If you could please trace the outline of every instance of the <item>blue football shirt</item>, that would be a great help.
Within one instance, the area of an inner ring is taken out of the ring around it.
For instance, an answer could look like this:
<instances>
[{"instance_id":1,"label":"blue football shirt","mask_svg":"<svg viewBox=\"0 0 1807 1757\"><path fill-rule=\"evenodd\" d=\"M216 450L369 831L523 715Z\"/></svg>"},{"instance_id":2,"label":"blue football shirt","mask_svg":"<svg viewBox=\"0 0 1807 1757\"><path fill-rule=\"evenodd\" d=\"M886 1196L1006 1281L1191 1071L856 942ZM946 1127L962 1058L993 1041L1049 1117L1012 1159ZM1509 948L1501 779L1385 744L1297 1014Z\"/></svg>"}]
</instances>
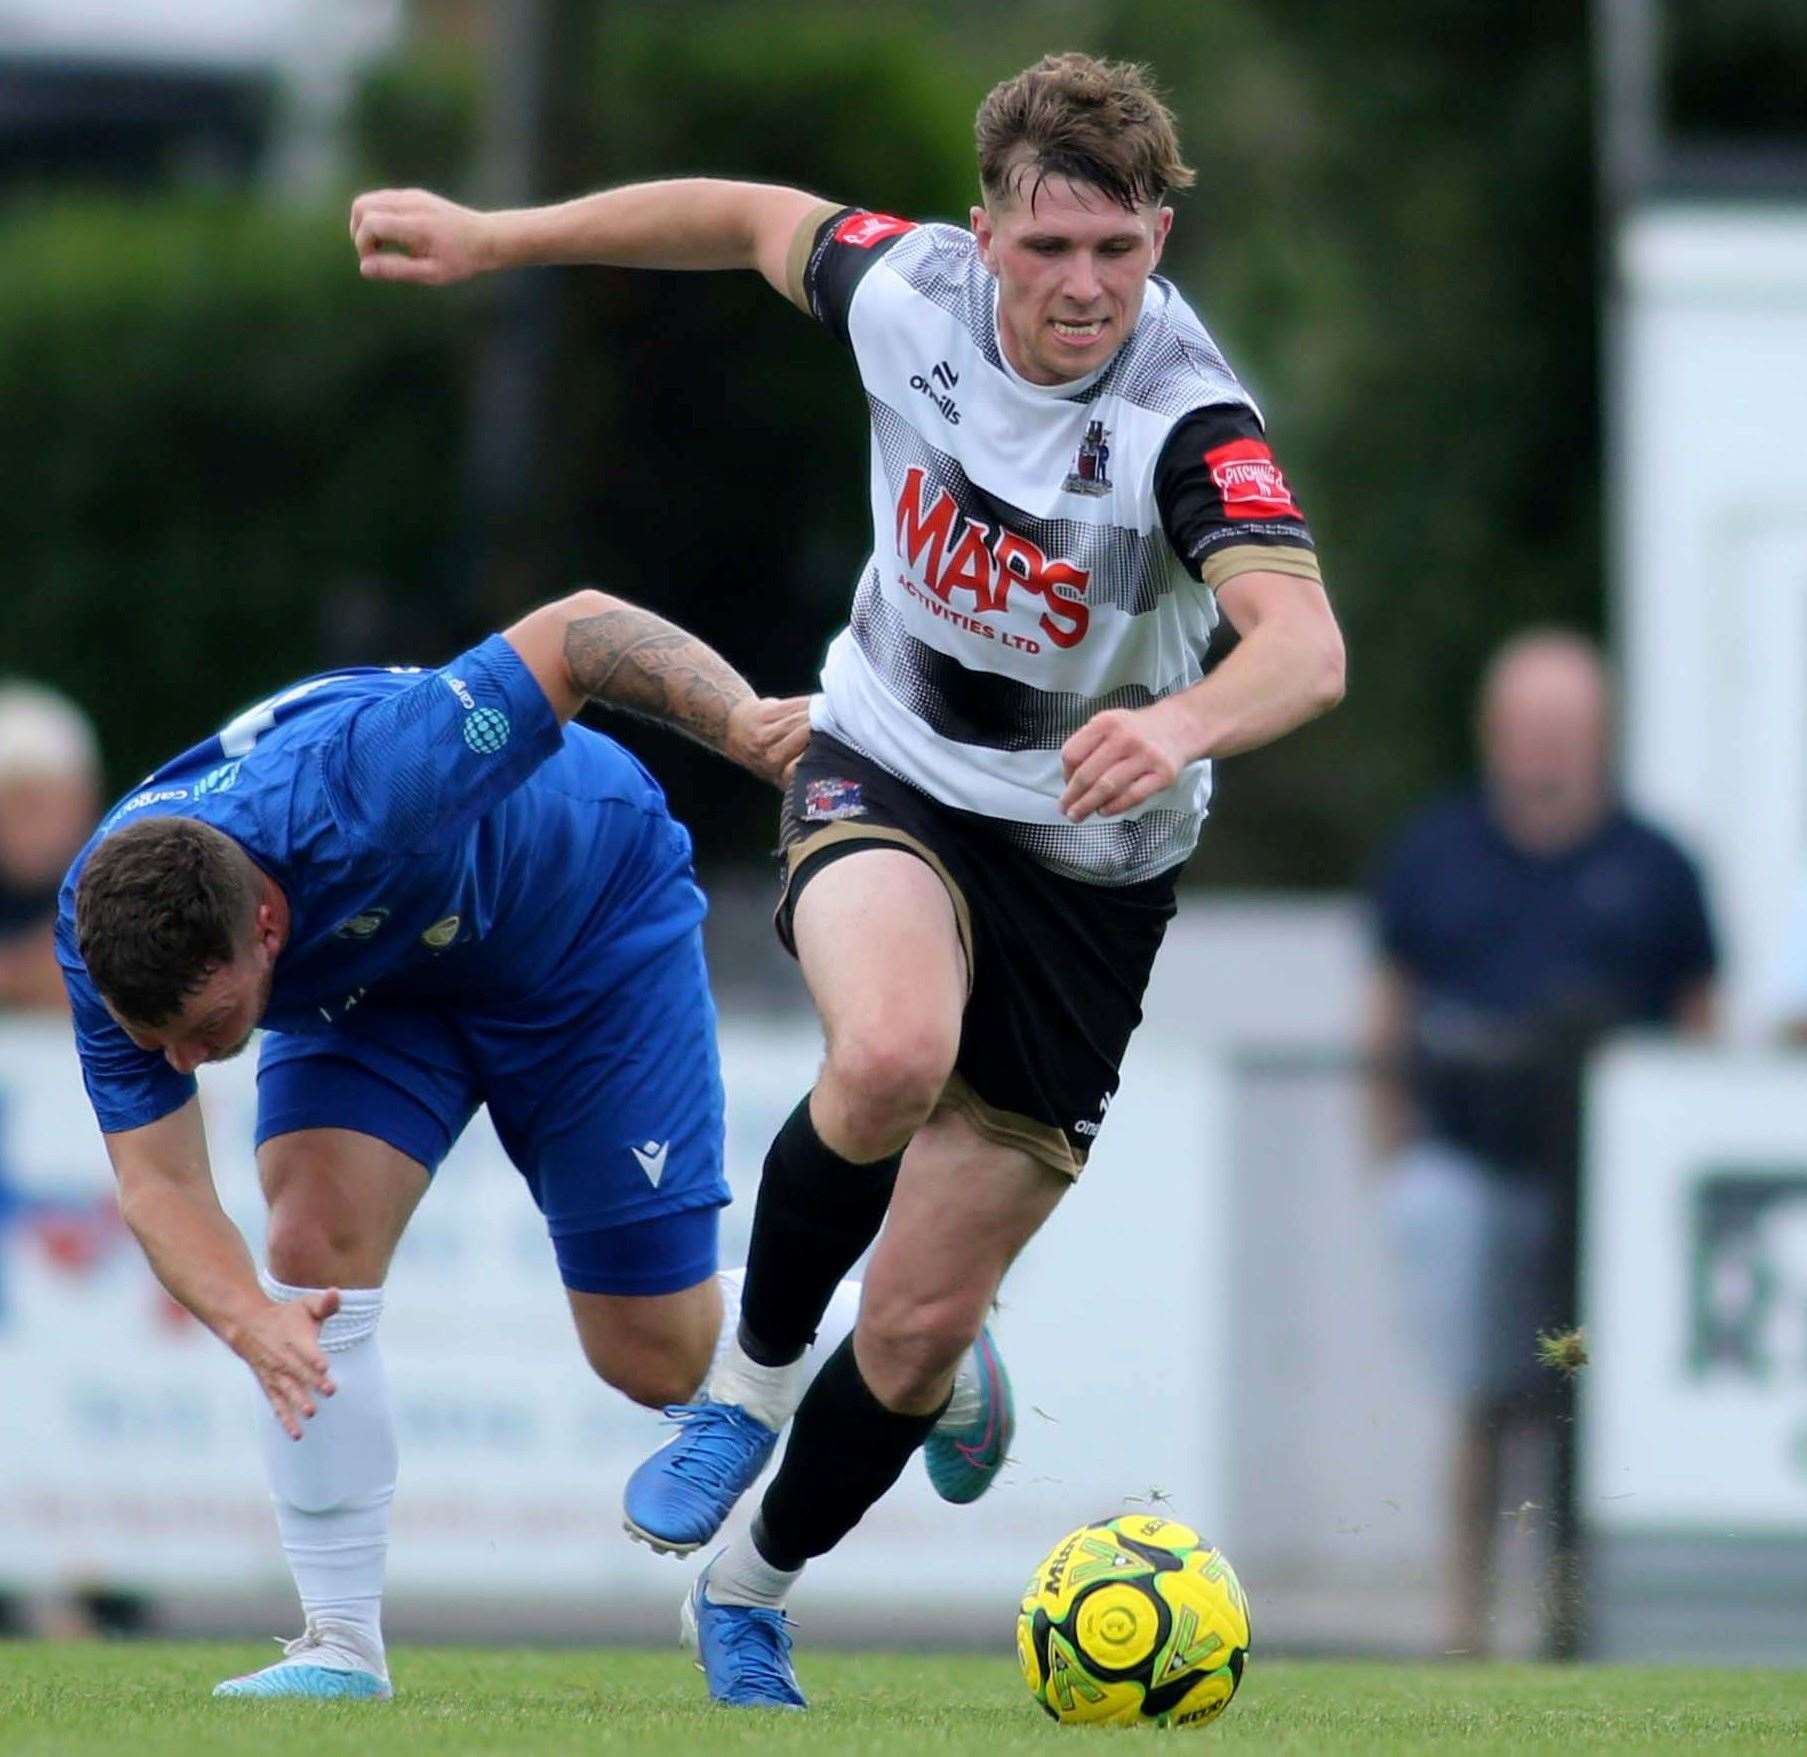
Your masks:
<instances>
[{"instance_id":1,"label":"blue football shirt","mask_svg":"<svg viewBox=\"0 0 1807 1757\"><path fill-rule=\"evenodd\" d=\"M447 1005L550 1029L696 927L705 908L694 882L671 883L674 851L688 857L688 841L651 776L615 741L576 725L561 727L537 682L507 641L495 635L441 669L356 669L308 679L244 712L213 737L164 765L110 811L62 883L57 934L87 1091L104 1132L140 1127L181 1106L196 1082L132 1043L107 1013L75 947L74 890L92 847L119 827L153 816L192 816L231 836L282 889L292 910L290 936L277 960L265 1027L292 1034L323 1030L370 996Z\"/></svg>"}]
</instances>

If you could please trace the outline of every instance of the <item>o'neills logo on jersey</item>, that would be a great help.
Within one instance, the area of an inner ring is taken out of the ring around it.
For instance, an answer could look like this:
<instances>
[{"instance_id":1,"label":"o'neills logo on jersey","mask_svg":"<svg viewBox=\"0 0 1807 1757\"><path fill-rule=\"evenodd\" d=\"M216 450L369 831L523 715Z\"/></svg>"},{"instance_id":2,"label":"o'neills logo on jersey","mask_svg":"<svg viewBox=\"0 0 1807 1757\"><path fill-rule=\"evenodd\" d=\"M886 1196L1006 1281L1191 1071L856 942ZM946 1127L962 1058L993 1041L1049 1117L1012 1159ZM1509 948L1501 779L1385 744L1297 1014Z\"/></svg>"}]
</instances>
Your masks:
<instances>
[{"instance_id":1,"label":"o'neills logo on jersey","mask_svg":"<svg viewBox=\"0 0 1807 1757\"><path fill-rule=\"evenodd\" d=\"M1202 455L1221 497L1226 518L1302 518L1289 488L1267 445L1259 439L1243 438L1210 449Z\"/></svg>"},{"instance_id":2,"label":"o'neills logo on jersey","mask_svg":"<svg viewBox=\"0 0 1807 1757\"><path fill-rule=\"evenodd\" d=\"M973 618L1005 610L1013 586L1035 594L1046 604L1038 626L1058 647L1071 648L1085 638L1090 612L1084 600L1091 574L1063 560L1051 560L1036 543L1005 527L993 537L992 527L964 517L952 495L944 488L925 506L926 473L920 466L909 468L896 504L896 541L898 556L917 572L922 584L943 606L951 603L956 593L971 592ZM972 631L1036 651L1030 637L1014 636L974 623Z\"/></svg>"}]
</instances>

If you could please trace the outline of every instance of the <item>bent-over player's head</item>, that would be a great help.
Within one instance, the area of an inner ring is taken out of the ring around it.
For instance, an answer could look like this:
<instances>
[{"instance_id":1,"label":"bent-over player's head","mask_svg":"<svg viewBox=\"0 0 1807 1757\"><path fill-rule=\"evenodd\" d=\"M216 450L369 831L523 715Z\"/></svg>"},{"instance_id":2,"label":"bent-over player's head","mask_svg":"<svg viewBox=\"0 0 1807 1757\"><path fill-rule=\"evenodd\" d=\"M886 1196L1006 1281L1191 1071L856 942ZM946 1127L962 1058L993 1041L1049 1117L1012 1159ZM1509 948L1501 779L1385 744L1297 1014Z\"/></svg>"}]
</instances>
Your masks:
<instances>
[{"instance_id":1,"label":"bent-over player's head","mask_svg":"<svg viewBox=\"0 0 1807 1757\"><path fill-rule=\"evenodd\" d=\"M79 954L110 1012L138 1047L159 1052L181 1073L242 1051L268 1006L277 955L286 941L289 917L281 891L234 840L197 819L168 817L141 821L106 836L89 855L76 889L75 920Z\"/></svg>"},{"instance_id":2,"label":"bent-over player's head","mask_svg":"<svg viewBox=\"0 0 1807 1757\"><path fill-rule=\"evenodd\" d=\"M1143 67L1071 53L1050 56L994 88L980 105L975 125L983 203L971 211L981 259L999 282L999 333L1012 367L1034 383L1057 384L1080 378L1107 362L1135 327L1149 275L1158 262L1173 217L1165 196L1195 180L1180 156L1172 114L1158 98Z\"/></svg>"}]
</instances>

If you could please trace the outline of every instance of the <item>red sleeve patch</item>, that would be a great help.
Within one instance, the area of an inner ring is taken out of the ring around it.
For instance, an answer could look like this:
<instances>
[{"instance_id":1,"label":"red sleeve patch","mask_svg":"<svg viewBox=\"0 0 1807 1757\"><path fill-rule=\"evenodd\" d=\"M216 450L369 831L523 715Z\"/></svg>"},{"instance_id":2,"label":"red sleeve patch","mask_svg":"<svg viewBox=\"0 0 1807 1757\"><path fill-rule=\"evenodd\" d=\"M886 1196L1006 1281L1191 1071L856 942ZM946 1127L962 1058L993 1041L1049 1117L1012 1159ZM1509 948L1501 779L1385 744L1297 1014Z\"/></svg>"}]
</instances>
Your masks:
<instances>
[{"instance_id":1,"label":"red sleeve patch","mask_svg":"<svg viewBox=\"0 0 1807 1757\"><path fill-rule=\"evenodd\" d=\"M1218 490L1227 519L1303 518L1281 471L1264 440L1242 437L1206 451L1202 457Z\"/></svg>"},{"instance_id":2,"label":"red sleeve patch","mask_svg":"<svg viewBox=\"0 0 1807 1757\"><path fill-rule=\"evenodd\" d=\"M877 212L861 212L850 215L839 223L832 236L835 242L863 249L870 249L885 239L915 228L916 222Z\"/></svg>"}]
</instances>

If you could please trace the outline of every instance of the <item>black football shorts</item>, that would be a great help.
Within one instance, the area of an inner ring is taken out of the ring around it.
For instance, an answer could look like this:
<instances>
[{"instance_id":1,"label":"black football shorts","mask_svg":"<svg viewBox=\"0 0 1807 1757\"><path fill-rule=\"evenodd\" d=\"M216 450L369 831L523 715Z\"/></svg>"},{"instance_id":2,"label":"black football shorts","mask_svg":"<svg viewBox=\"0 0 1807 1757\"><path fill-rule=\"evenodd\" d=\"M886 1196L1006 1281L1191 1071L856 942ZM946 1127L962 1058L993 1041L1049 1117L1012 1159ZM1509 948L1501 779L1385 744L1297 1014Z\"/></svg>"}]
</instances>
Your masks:
<instances>
[{"instance_id":1,"label":"black football shorts","mask_svg":"<svg viewBox=\"0 0 1807 1757\"><path fill-rule=\"evenodd\" d=\"M1070 1178L1080 1173L1118 1086L1121 1060L1136 1026L1152 962L1175 910L1176 869L1130 886L1092 885L1052 872L1012 845L987 818L947 807L844 744L818 731L812 737L786 792L781 821L782 890L774 922L782 943L795 954L790 917L804 888L825 865L863 848L894 847L913 853L935 871L950 895L967 959L970 989L955 1068L944 1094L986 1138L1019 1148Z\"/></svg>"}]
</instances>

